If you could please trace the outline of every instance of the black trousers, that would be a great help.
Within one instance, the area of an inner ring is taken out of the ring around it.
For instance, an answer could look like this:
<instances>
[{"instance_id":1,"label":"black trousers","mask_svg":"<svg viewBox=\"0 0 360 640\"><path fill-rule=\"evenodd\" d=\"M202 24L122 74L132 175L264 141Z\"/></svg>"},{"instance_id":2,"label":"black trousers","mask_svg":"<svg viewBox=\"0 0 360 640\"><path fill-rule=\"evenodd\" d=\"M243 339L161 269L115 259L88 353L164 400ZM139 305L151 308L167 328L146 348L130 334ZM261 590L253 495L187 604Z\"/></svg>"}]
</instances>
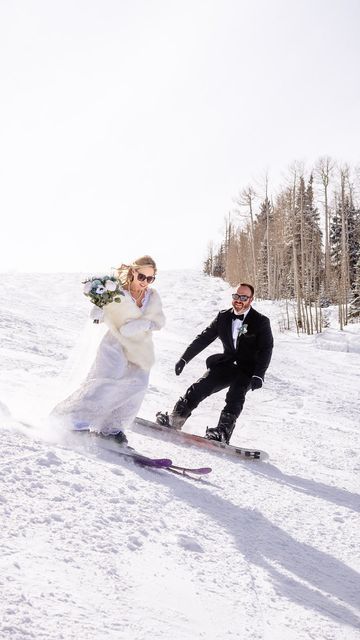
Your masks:
<instances>
[{"instance_id":1,"label":"black trousers","mask_svg":"<svg viewBox=\"0 0 360 640\"><path fill-rule=\"evenodd\" d=\"M197 407L203 400L209 396L226 388L228 389L223 410L238 417L243 409L246 394L250 387L251 376L246 374L239 369L237 365L231 363L215 365L212 369L208 369L203 376L189 387L184 396L188 402L188 406L191 411Z\"/></svg>"}]
</instances>

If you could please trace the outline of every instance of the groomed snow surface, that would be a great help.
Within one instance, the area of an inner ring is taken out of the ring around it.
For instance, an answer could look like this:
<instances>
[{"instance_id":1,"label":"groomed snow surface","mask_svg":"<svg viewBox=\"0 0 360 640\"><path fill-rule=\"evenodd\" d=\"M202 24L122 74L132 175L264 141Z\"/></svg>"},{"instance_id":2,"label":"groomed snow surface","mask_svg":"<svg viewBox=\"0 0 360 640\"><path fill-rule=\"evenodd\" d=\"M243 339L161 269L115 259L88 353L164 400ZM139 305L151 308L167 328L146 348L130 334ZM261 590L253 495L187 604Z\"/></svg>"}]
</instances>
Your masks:
<instances>
[{"instance_id":1,"label":"groomed snow surface","mask_svg":"<svg viewBox=\"0 0 360 640\"><path fill-rule=\"evenodd\" d=\"M63 366L83 332L90 305L82 294L80 275L8 274L2 278L0 385L0 508L1 514L0 637L9 640L201 640L354 640L360 637L359 520L359 366L360 324L339 331L334 310L329 310L330 326L321 336L297 336L295 331L280 332L285 312L280 304L260 301L253 306L270 317L275 337L275 350L263 390L249 393L231 443L264 449L271 455L268 462L236 460L142 430L127 432L130 443L147 455L172 458L178 464L213 467L212 474L198 483L163 471L147 470L99 449L97 444L75 443L44 428L44 418L60 391ZM231 290L225 282L192 272L169 272L159 275L156 286L162 296L168 326L156 336L157 363L152 372L150 388L140 414L152 420L157 410L170 410L178 397L204 370L205 357L220 348L216 342L187 366L180 377L174 376L174 364L188 344L221 309L229 307ZM203 435L206 425L216 425L225 393L206 399L184 428ZM32 424L30 429L21 425L21 420Z\"/></svg>"}]
</instances>

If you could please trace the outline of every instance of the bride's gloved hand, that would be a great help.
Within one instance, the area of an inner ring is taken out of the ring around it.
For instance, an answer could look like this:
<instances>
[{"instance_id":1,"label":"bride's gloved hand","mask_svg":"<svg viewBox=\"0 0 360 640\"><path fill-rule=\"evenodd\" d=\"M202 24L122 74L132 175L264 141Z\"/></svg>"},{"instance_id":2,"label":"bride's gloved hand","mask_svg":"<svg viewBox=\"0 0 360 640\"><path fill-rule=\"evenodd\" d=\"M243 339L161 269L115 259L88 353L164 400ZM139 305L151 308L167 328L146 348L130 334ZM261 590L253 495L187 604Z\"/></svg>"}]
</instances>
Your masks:
<instances>
[{"instance_id":1,"label":"bride's gloved hand","mask_svg":"<svg viewBox=\"0 0 360 640\"><path fill-rule=\"evenodd\" d=\"M92 319L95 324L97 324L104 321L103 320L104 316L104 312L102 308L98 307L95 305L93 305L90 312L90 319Z\"/></svg>"},{"instance_id":2,"label":"bride's gloved hand","mask_svg":"<svg viewBox=\"0 0 360 640\"><path fill-rule=\"evenodd\" d=\"M137 334L141 332L148 331L151 327L151 321L143 318L138 319L129 321L122 326L119 330L121 334L125 337L130 337Z\"/></svg>"}]
</instances>

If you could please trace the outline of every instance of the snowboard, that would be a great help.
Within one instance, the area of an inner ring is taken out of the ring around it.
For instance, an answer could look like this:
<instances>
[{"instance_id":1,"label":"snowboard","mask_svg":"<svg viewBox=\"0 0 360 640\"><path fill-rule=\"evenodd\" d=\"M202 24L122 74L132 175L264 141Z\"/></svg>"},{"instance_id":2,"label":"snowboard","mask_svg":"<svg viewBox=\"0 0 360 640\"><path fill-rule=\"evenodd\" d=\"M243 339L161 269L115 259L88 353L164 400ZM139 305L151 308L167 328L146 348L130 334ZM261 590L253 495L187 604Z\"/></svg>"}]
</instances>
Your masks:
<instances>
[{"instance_id":1,"label":"snowboard","mask_svg":"<svg viewBox=\"0 0 360 640\"><path fill-rule=\"evenodd\" d=\"M219 452L239 458L249 460L266 460L270 457L265 451L255 448L247 448L239 446L234 446L212 440L209 440L204 437L164 426L160 425L157 423L138 417L135 420L134 426L144 427L148 429L151 429L171 438L178 439L189 444L197 445L210 450Z\"/></svg>"}]
</instances>

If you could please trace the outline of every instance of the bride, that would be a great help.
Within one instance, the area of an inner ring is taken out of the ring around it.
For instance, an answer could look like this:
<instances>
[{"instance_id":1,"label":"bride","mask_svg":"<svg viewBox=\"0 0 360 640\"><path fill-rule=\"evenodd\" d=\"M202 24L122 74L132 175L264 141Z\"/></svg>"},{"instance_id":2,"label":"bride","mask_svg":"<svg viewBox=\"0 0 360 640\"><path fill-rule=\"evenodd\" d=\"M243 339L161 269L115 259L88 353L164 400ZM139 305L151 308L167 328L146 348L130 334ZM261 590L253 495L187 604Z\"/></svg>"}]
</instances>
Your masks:
<instances>
[{"instance_id":1,"label":"bride","mask_svg":"<svg viewBox=\"0 0 360 640\"><path fill-rule=\"evenodd\" d=\"M50 415L70 429L94 431L104 436L110 436L120 443L126 445L127 439L124 432L131 424L136 416L145 395L148 386L150 369L154 363L154 350L152 338L152 331L161 329L165 323L160 296L155 289L148 287L154 282L157 270L155 261L149 256L143 256L129 265L122 265L117 271L117 277L124 293L120 303L112 302L101 308L94 306L90 315L97 322L104 323L106 331L99 344L95 357L85 378L80 387L56 406ZM99 331L98 325L93 325L93 331Z\"/></svg>"}]
</instances>

